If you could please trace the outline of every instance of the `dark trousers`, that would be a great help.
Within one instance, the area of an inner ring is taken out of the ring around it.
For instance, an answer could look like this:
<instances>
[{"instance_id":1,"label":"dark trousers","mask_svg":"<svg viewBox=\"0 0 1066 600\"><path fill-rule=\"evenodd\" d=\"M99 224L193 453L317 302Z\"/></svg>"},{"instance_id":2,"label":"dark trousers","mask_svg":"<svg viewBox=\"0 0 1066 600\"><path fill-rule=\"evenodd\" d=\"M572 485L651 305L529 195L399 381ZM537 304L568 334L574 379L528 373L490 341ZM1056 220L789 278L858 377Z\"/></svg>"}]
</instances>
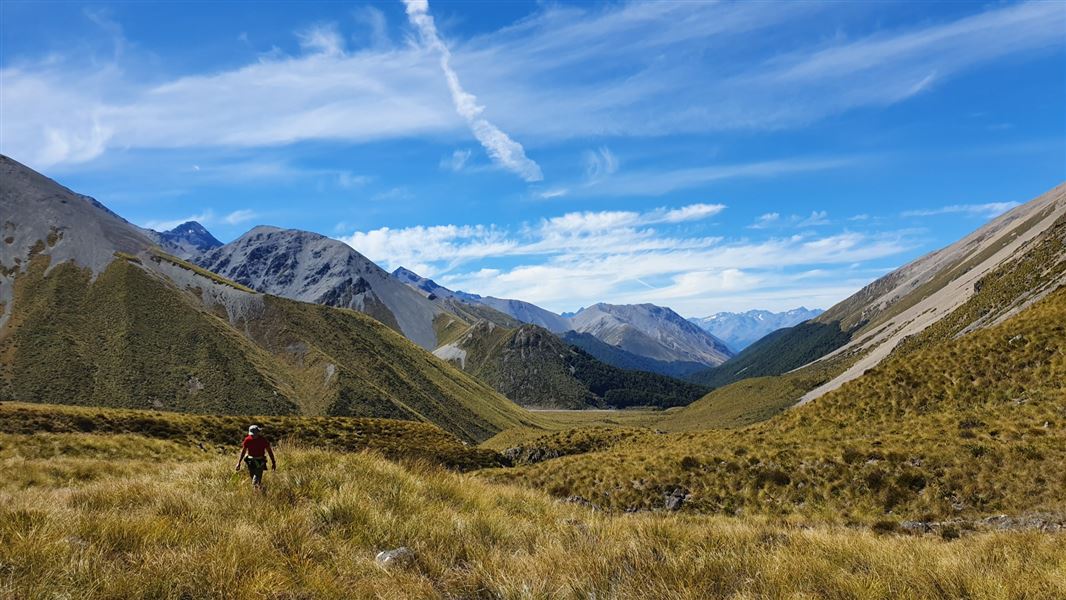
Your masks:
<instances>
[{"instance_id":1,"label":"dark trousers","mask_svg":"<svg viewBox=\"0 0 1066 600\"><path fill-rule=\"evenodd\" d=\"M267 466L267 461L265 457L255 457L247 456L245 459L252 482L257 487L262 484L262 478Z\"/></svg>"}]
</instances>

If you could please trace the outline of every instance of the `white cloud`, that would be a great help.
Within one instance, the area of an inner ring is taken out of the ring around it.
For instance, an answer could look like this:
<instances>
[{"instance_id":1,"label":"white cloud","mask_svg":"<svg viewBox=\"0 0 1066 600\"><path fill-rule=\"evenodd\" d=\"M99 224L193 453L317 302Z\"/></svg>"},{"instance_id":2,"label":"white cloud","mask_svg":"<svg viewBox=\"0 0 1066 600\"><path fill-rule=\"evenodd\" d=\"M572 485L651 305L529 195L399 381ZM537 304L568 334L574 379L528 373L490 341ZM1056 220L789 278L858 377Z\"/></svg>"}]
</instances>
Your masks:
<instances>
[{"instance_id":1,"label":"white cloud","mask_svg":"<svg viewBox=\"0 0 1066 600\"><path fill-rule=\"evenodd\" d=\"M450 157L442 158L439 166L443 169L447 169L456 172L462 171L466 165L472 154L472 151L468 149L455 149Z\"/></svg>"},{"instance_id":2,"label":"white cloud","mask_svg":"<svg viewBox=\"0 0 1066 600\"><path fill-rule=\"evenodd\" d=\"M429 8L427 0L404 0L409 20L418 30L425 45L440 54L440 67L444 74L457 112L464 118L474 134L492 159L505 168L515 173L528 182L541 181L543 177L540 166L526 157L523 147L486 119L481 116L484 107L478 105L476 97L463 89L457 74L451 65L451 53L439 36L433 18L428 13Z\"/></svg>"},{"instance_id":3,"label":"white cloud","mask_svg":"<svg viewBox=\"0 0 1066 600\"><path fill-rule=\"evenodd\" d=\"M569 192L568 188L550 188L552 189L545 190L539 193L538 196L543 199L549 199L561 197L566 196Z\"/></svg>"},{"instance_id":4,"label":"white cloud","mask_svg":"<svg viewBox=\"0 0 1066 600\"><path fill-rule=\"evenodd\" d=\"M651 214L659 214L656 216L649 216L648 223L678 223L686 221L700 220L705 219L718 214L727 207L723 204L714 204L698 203L674 209L660 209Z\"/></svg>"},{"instance_id":5,"label":"white cloud","mask_svg":"<svg viewBox=\"0 0 1066 600\"><path fill-rule=\"evenodd\" d=\"M618 163L617 159L611 151L605 145L596 150L589 150L584 154L585 170L586 177L589 182L596 182L616 172L618 168Z\"/></svg>"},{"instance_id":6,"label":"white cloud","mask_svg":"<svg viewBox=\"0 0 1066 600\"><path fill-rule=\"evenodd\" d=\"M194 221L208 227L215 225L225 225L230 226L242 224L258 217L258 213L250 209L238 209L220 217L212 210L208 209L195 214L173 219L155 219L142 222L140 226L157 231L167 231L187 222Z\"/></svg>"},{"instance_id":7,"label":"white cloud","mask_svg":"<svg viewBox=\"0 0 1066 600\"><path fill-rule=\"evenodd\" d=\"M755 229L764 229L772 226L779 222L780 214L776 212L766 213L758 217L755 222L748 228Z\"/></svg>"},{"instance_id":8,"label":"white cloud","mask_svg":"<svg viewBox=\"0 0 1066 600\"><path fill-rule=\"evenodd\" d=\"M389 270L404 265L449 287L488 295L521 298L559 311L598 301L625 302L661 302L674 308L689 307L692 315L702 312L707 298L716 296L781 293L774 306L794 306L826 295L816 289L840 289L839 278L852 277L855 263L895 256L912 246L903 233L871 234L848 232L822 236L802 234L756 241L723 239L719 237L683 237L677 224L712 217L725 207L721 205L697 204L644 211L597 211L573 212L541 220L514 230L490 225L381 228L340 238ZM464 270L464 266L488 261L502 261L509 265Z\"/></svg>"},{"instance_id":9,"label":"white cloud","mask_svg":"<svg viewBox=\"0 0 1066 600\"><path fill-rule=\"evenodd\" d=\"M654 2L585 7L545 4L533 15L501 30L454 43L453 54L433 54L418 46L391 47L376 15L366 20L383 44L349 53L341 30L332 24L299 31L304 55L268 54L237 68L164 79L154 61L152 73L136 68L136 46L121 46L109 61L64 50L35 61L19 58L4 62L0 100L5 112L0 128L0 151L38 168L89 161L112 148L260 147L309 140L365 141L429 136L457 139L467 123L497 162L532 180L541 174L516 143L483 118L476 99L459 86L456 70L492 111L493 122L524 139L555 141L584 136L629 136L798 127L853 108L892 104L927 91L963 72L1000 59L1061 48L1064 5L1058 2L1027 2L1003 5L953 20L888 29L863 37L809 40L786 30L817 18L829 5L814 3L678 3ZM635 193L658 193L744 172L679 171L664 175ZM640 173L607 178L602 193L623 193L627 185L640 184ZM743 43L764 34L787 41L771 46ZM422 3L415 3L414 19L433 24ZM439 57L449 57L443 82ZM694 57L723 55L730 60L700 60ZM425 30L448 52L434 30Z\"/></svg>"},{"instance_id":10,"label":"white cloud","mask_svg":"<svg viewBox=\"0 0 1066 600\"><path fill-rule=\"evenodd\" d=\"M757 230L764 229L789 227L802 228L808 227L821 226L830 224L827 211L816 211L811 212L809 216L805 217L798 215L792 215L786 219L782 219L780 213L775 212L767 213L759 216L748 228Z\"/></svg>"},{"instance_id":11,"label":"white cloud","mask_svg":"<svg viewBox=\"0 0 1066 600\"><path fill-rule=\"evenodd\" d=\"M825 225L829 224L828 215L827 211L812 211L810 215L806 218L794 217L793 218L797 227L807 227Z\"/></svg>"},{"instance_id":12,"label":"white cloud","mask_svg":"<svg viewBox=\"0 0 1066 600\"><path fill-rule=\"evenodd\" d=\"M211 211L206 211L199 214L191 215L184 217L175 219L151 220L140 223L141 227L161 232L173 229L184 223L191 221L195 221L204 224L209 222L215 217Z\"/></svg>"},{"instance_id":13,"label":"white cloud","mask_svg":"<svg viewBox=\"0 0 1066 600\"><path fill-rule=\"evenodd\" d=\"M352 13L356 21L366 26L369 30L368 35L371 47L376 48L385 48L391 46L391 41L389 37L387 20L384 13L380 10L370 5L362 5Z\"/></svg>"},{"instance_id":14,"label":"white cloud","mask_svg":"<svg viewBox=\"0 0 1066 600\"><path fill-rule=\"evenodd\" d=\"M920 217L935 216L949 214L964 214L977 217L990 218L1000 215L1020 205L1020 202L1003 202L980 204L952 205L934 209L924 209L904 211L901 216L908 217Z\"/></svg>"},{"instance_id":15,"label":"white cloud","mask_svg":"<svg viewBox=\"0 0 1066 600\"><path fill-rule=\"evenodd\" d=\"M247 222L258 217L258 214L252 210L248 209L241 209L232 212L224 216L221 220L224 223L228 225L235 225Z\"/></svg>"},{"instance_id":16,"label":"white cloud","mask_svg":"<svg viewBox=\"0 0 1066 600\"><path fill-rule=\"evenodd\" d=\"M306 52L331 57L338 57L345 54L345 46L344 41L335 24L319 24L297 32L301 48Z\"/></svg>"}]
</instances>

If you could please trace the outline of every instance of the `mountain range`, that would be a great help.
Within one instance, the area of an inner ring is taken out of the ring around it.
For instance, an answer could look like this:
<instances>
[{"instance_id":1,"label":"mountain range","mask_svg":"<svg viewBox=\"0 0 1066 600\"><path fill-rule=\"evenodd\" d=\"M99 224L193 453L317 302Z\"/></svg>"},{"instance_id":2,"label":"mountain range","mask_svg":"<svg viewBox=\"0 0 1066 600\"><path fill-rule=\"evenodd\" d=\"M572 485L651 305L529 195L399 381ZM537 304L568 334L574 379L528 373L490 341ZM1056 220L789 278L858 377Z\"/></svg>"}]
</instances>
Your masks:
<instances>
[{"instance_id":1,"label":"mountain range","mask_svg":"<svg viewBox=\"0 0 1066 600\"><path fill-rule=\"evenodd\" d=\"M374 416L433 422L465 440L482 440L505 428L537 421L488 386L432 356L380 322L355 311L264 294L165 252L152 237L90 198L75 193L7 157L0 157L0 204L3 232L0 254L0 399L231 414L292 414ZM310 236L282 236L276 243L300 245L311 257L321 250L319 266L358 257ZM231 267L256 282L284 286L286 267L280 265L278 279L261 273L257 259L246 271ZM386 276L382 288L404 295L411 289ZM240 256L246 246L236 242L216 260ZM292 281L304 281L315 272L289 269ZM258 230L250 235L273 239L279 230ZM368 279L377 273L365 264ZM324 294L337 287L323 286Z\"/></svg>"},{"instance_id":2,"label":"mountain range","mask_svg":"<svg viewBox=\"0 0 1066 600\"><path fill-rule=\"evenodd\" d=\"M4 156L0 162L3 240L0 255L0 396L11 399L223 413L369 415L432 421L466 439L482 439L504 428L537 420L510 401L537 408L686 406L673 418L705 423L710 413L740 423L761 419L792 404L809 402L876 367L886 357L1003 322L1066 282L1066 185L1006 213L952 245L918 259L881 278L820 315L802 308L780 314L753 312L687 320L665 306L596 304L563 316L526 302L453 291L403 268L390 274L344 243L311 232L259 226L225 245L194 221L161 233L134 226L91 198L77 194ZM769 332L735 356L726 343L702 327L710 327L739 345L791 320L801 323Z\"/></svg>"},{"instance_id":3,"label":"mountain range","mask_svg":"<svg viewBox=\"0 0 1066 600\"><path fill-rule=\"evenodd\" d=\"M700 318L690 318L689 320L727 344L732 351L739 352L753 343L776 330L792 326L820 315L824 311L820 309L809 310L804 306L784 312L774 312L763 310L751 310L743 313L721 312Z\"/></svg>"},{"instance_id":4,"label":"mountain range","mask_svg":"<svg viewBox=\"0 0 1066 600\"><path fill-rule=\"evenodd\" d=\"M447 329L454 319L451 314L412 289L342 242L311 232L263 226L257 226L233 241L191 259L201 267L261 292L296 300L355 310L370 315L426 349L432 350L439 345L440 330Z\"/></svg>"},{"instance_id":5,"label":"mountain range","mask_svg":"<svg viewBox=\"0 0 1066 600\"><path fill-rule=\"evenodd\" d=\"M721 364L734 354L725 343L685 319L670 309L650 304L624 305L596 304L564 317L525 301L487 297L446 288L403 267L393 271L393 276L429 296L482 305L508 315L521 323L536 325L561 336L567 342L577 346L601 361L620 368L643 370L675 377L681 376Z\"/></svg>"},{"instance_id":6,"label":"mountain range","mask_svg":"<svg viewBox=\"0 0 1066 600\"><path fill-rule=\"evenodd\" d=\"M666 408L686 405L710 391L705 387L653 373L621 369L600 361L538 325L526 324L516 329L506 329L484 320L452 342L436 350L434 354L484 381L509 398L524 406L536 408L563 408L567 409L647 407Z\"/></svg>"}]
</instances>

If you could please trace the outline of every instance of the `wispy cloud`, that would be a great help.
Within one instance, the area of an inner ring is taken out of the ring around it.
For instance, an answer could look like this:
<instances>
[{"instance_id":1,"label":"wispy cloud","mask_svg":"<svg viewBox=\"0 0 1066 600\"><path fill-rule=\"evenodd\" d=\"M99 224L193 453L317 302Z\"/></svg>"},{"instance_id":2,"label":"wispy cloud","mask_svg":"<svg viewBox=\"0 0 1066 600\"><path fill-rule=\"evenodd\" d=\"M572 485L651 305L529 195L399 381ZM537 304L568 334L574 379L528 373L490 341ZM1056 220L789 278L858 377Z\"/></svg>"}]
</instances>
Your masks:
<instances>
[{"instance_id":1,"label":"wispy cloud","mask_svg":"<svg viewBox=\"0 0 1066 600\"><path fill-rule=\"evenodd\" d=\"M766 213L759 216L753 224L748 227L752 229L764 229L772 226L776 224L780 221L780 214L776 212Z\"/></svg>"},{"instance_id":2,"label":"wispy cloud","mask_svg":"<svg viewBox=\"0 0 1066 600\"><path fill-rule=\"evenodd\" d=\"M151 220L143 222L140 225L145 228L157 231L167 231L175 228L184 223L191 221L195 221L204 224L211 221L214 215L211 211L207 211L201 213L173 219Z\"/></svg>"},{"instance_id":3,"label":"wispy cloud","mask_svg":"<svg viewBox=\"0 0 1066 600\"><path fill-rule=\"evenodd\" d=\"M472 151L468 149L455 149L451 156L441 159L440 163L440 167L454 172L458 172L463 170L472 155Z\"/></svg>"},{"instance_id":4,"label":"wispy cloud","mask_svg":"<svg viewBox=\"0 0 1066 600\"><path fill-rule=\"evenodd\" d=\"M195 214L191 214L181 218L149 220L139 224L143 227L157 231L168 231L190 221L195 221L206 227L214 225L227 225L231 226L246 223L258 217L258 213L250 209L239 209L220 216L212 210L208 209Z\"/></svg>"},{"instance_id":5,"label":"wispy cloud","mask_svg":"<svg viewBox=\"0 0 1066 600\"><path fill-rule=\"evenodd\" d=\"M235 225L247 222L258 217L258 214L254 211L250 209L241 209L232 212L222 217L221 221L226 224L231 225Z\"/></svg>"},{"instance_id":6,"label":"wispy cloud","mask_svg":"<svg viewBox=\"0 0 1066 600\"><path fill-rule=\"evenodd\" d=\"M37 60L9 60L3 64L0 97L6 116L0 124L0 150L38 168L89 161L112 148L261 147L311 140L364 141L429 136L458 139L465 126L472 129L494 161L531 181L541 177L540 168L505 131L527 140L554 141L584 136L633 136L797 127L855 108L893 104L930 90L965 71L1006 57L1061 49L1065 43L1061 28L1066 8L1060 1L997 5L970 16L833 39L785 35L790 27L815 20L829 5L814 3L626 3L592 7L544 4L531 16L507 28L445 46L423 2L410 2L411 16L426 45L390 46L378 13L368 12L371 32L382 44L349 52L346 34L337 24L323 24L297 32L303 53L292 57L276 51L240 67L167 79L128 64L137 47L125 46L106 61L61 51ZM607 193L623 189L638 177L629 172L608 178L601 187ZM681 183L715 178L714 173L673 173ZM737 43L765 34L783 42L770 46ZM478 95L477 99L460 86L457 71ZM492 124L483 116L479 100L492 108ZM655 189L679 187L661 182Z\"/></svg>"},{"instance_id":7,"label":"wispy cloud","mask_svg":"<svg viewBox=\"0 0 1066 600\"><path fill-rule=\"evenodd\" d=\"M457 74L451 65L451 53L438 34L433 18L429 14L428 0L404 0L408 17L411 22L418 30L425 45L440 54L440 67L445 76L456 110L468 124L476 137L493 160L505 168L515 173L528 182L541 181L543 177L540 167L533 161L526 157L523 147L482 116L485 108L477 104L477 98L463 89Z\"/></svg>"},{"instance_id":8,"label":"wispy cloud","mask_svg":"<svg viewBox=\"0 0 1066 600\"><path fill-rule=\"evenodd\" d=\"M345 47L344 40L335 24L319 24L297 32L301 48L306 52L331 57L337 57L345 54Z\"/></svg>"},{"instance_id":9,"label":"wispy cloud","mask_svg":"<svg viewBox=\"0 0 1066 600\"><path fill-rule=\"evenodd\" d=\"M625 171L588 187L585 192L591 195L622 196L657 196L678 190L697 187L714 181L743 178L773 177L791 174L842 168L861 164L863 159L858 157L824 158L797 158L734 164L713 165L678 169Z\"/></svg>"},{"instance_id":10,"label":"wispy cloud","mask_svg":"<svg viewBox=\"0 0 1066 600\"><path fill-rule=\"evenodd\" d=\"M950 214L964 214L976 217L991 218L1006 212L1020 205L1020 202L1003 202L979 204L952 205L931 209L925 209L904 211L901 216L908 217L922 217L943 215Z\"/></svg>"},{"instance_id":11,"label":"wispy cloud","mask_svg":"<svg viewBox=\"0 0 1066 600\"><path fill-rule=\"evenodd\" d=\"M585 171L586 178L590 183L594 183L616 172L618 168L618 161L614 154L605 145L595 150L586 151L584 155Z\"/></svg>"},{"instance_id":12,"label":"wispy cloud","mask_svg":"<svg viewBox=\"0 0 1066 600\"><path fill-rule=\"evenodd\" d=\"M828 216L828 212L823 210L819 211L815 210L808 216L804 218L797 218L795 222L797 227L809 227L825 225L829 224Z\"/></svg>"}]
</instances>

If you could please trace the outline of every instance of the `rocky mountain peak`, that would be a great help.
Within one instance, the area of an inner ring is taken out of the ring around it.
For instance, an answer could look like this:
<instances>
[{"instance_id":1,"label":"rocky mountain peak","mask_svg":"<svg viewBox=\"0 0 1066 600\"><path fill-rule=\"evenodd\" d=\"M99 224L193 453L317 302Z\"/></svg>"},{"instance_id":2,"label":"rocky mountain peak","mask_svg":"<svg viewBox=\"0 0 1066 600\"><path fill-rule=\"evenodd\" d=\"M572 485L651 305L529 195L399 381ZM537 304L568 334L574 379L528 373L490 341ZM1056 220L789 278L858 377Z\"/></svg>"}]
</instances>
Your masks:
<instances>
[{"instance_id":1,"label":"rocky mountain peak","mask_svg":"<svg viewBox=\"0 0 1066 600\"><path fill-rule=\"evenodd\" d=\"M201 224L195 221L188 221L170 230L162 232L149 231L150 235L162 248L170 253L183 258L188 258L224 245L216 238Z\"/></svg>"}]
</instances>

